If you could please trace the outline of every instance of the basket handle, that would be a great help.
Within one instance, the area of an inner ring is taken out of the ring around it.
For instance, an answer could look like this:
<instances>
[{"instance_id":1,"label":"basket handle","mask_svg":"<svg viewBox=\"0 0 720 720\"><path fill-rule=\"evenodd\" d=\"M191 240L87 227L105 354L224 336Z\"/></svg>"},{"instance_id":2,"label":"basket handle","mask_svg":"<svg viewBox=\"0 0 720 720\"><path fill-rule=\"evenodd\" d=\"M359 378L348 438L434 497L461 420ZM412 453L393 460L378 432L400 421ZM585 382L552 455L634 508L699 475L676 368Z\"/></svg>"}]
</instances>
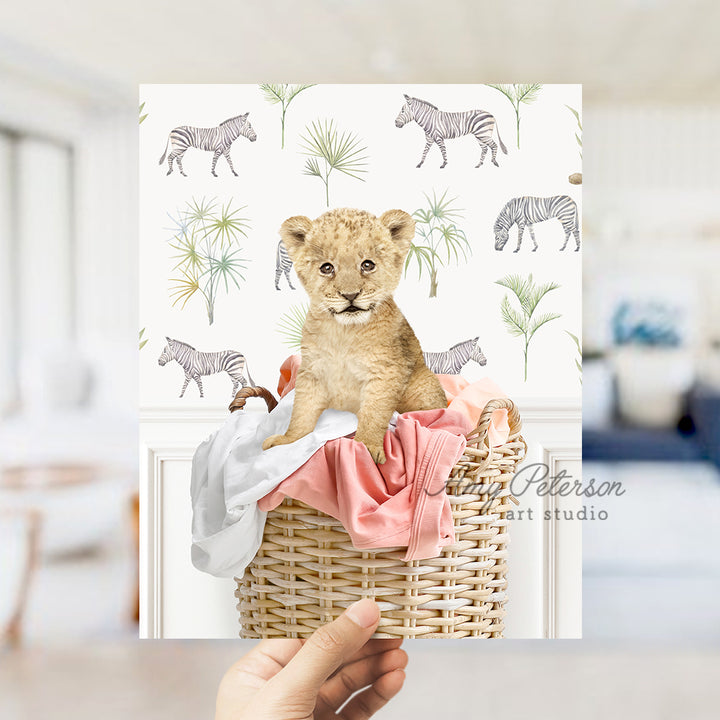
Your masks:
<instances>
[{"instance_id":1,"label":"basket handle","mask_svg":"<svg viewBox=\"0 0 720 720\"><path fill-rule=\"evenodd\" d=\"M522 426L520 414L514 402L508 398L497 398L489 401L481 413L477 426L467 437L468 441L472 440L472 444L478 447L481 446L487 442L487 436L493 413L499 409L506 409L508 413L509 436L511 437L519 432Z\"/></svg>"},{"instance_id":2,"label":"basket handle","mask_svg":"<svg viewBox=\"0 0 720 720\"><path fill-rule=\"evenodd\" d=\"M247 398L254 397L260 397L265 400L269 413L277 406L278 402L269 390L261 386L252 387L248 386L240 389L235 396L229 407L230 412L243 409L246 403Z\"/></svg>"}]
</instances>

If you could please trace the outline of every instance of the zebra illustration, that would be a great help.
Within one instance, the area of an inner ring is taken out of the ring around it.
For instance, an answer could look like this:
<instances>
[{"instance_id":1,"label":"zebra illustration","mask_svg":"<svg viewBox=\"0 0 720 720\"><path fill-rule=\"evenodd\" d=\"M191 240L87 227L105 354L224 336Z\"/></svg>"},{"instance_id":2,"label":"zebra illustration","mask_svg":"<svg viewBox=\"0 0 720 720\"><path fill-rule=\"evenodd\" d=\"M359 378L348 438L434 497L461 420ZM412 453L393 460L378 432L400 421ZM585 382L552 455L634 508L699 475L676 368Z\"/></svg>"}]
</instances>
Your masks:
<instances>
[{"instance_id":1,"label":"zebra illustration","mask_svg":"<svg viewBox=\"0 0 720 720\"><path fill-rule=\"evenodd\" d=\"M230 168L234 175L238 176L234 169L230 154L231 144L241 135L253 142L258 138L248 119L248 113L225 120L218 127L208 128L203 128L188 126L180 126L175 128L170 132L164 153L159 161L159 165L163 164L167 154L168 164L167 176L173 171L173 160L177 160L177 164L181 174L186 177L182 165L182 157L189 147L214 152L211 169L212 175L216 177L215 167L221 154L225 157ZM173 144L169 156L167 153L169 144Z\"/></svg>"},{"instance_id":2,"label":"zebra illustration","mask_svg":"<svg viewBox=\"0 0 720 720\"><path fill-rule=\"evenodd\" d=\"M228 350L217 352L201 352L184 342L166 337L167 343L158 360L158 364L162 366L173 360L177 361L182 367L185 373L185 378L180 395L181 399L191 379L195 381L200 393L200 398L204 397L201 377L210 375L225 371L229 374L233 384L232 392L234 397L240 383L245 388L248 384L255 385L249 373L245 357L239 352L232 350Z\"/></svg>"},{"instance_id":3,"label":"zebra illustration","mask_svg":"<svg viewBox=\"0 0 720 720\"><path fill-rule=\"evenodd\" d=\"M489 113L479 109L462 112L443 112L429 102L404 94L406 101L394 123L399 128L414 120L424 130L426 143L421 160L416 167L421 168L431 147L435 142L440 149L443 158L442 169L447 165L447 156L444 140L472 134L482 146L481 161L474 167L480 167L484 161L489 147L491 151L492 163L497 166L497 145L492 138L493 129L497 132L498 141L503 153L507 155L507 150L500 137L495 118Z\"/></svg>"},{"instance_id":4,"label":"zebra illustration","mask_svg":"<svg viewBox=\"0 0 720 720\"><path fill-rule=\"evenodd\" d=\"M508 241L509 231L513 224L518 224L518 243L516 248L513 252L517 253L520 249L524 230L528 228L534 245L533 252L538 248L532 224L555 218L559 220L565 232L565 241L560 251L565 250L571 233L573 234L576 242L576 251L580 250L579 227L577 205L573 199L566 195L561 195L543 198L537 197L516 197L507 202L496 219L494 226L495 242L495 249L501 251Z\"/></svg>"},{"instance_id":5,"label":"zebra illustration","mask_svg":"<svg viewBox=\"0 0 720 720\"><path fill-rule=\"evenodd\" d=\"M282 239L277 244L276 260L275 283L276 290L280 291L279 283L282 274L284 274L290 289L295 289L290 280L290 271L293 264L291 259L288 254Z\"/></svg>"},{"instance_id":6,"label":"zebra illustration","mask_svg":"<svg viewBox=\"0 0 720 720\"><path fill-rule=\"evenodd\" d=\"M487 360L478 344L479 336L475 338L458 343L445 352L424 352L423 355L426 364L431 371L438 374L452 374L456 375L460 373L464 365L473 360L481 366L486 366Z\"/></svg>"}]
</instances>

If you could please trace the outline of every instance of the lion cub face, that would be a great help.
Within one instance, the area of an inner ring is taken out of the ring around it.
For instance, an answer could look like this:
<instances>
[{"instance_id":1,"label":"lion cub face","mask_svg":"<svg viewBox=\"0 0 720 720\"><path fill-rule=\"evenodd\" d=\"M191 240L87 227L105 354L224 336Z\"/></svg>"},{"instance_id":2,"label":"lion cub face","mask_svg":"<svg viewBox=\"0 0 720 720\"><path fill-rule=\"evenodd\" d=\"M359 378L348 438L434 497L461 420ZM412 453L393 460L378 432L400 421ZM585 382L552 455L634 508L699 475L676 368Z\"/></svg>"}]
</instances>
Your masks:
<instances>
[{"instance_id":1,"label":"lion cub face","mask_svg":"<svg viewBox=\"0 0 720 720\"><path fill-rule=\"evenodd\" d=\"M400 210L389 210L378 218L368 212L351 209L336 209L325 213L313 221L303 216L295 216L285 221L280 228L281 238L294 264L296 272L310 298L311 307L341 324L367 323L380 305L391 297L400 280L404 261L414 235L415 223L409 214Z\"/></svg>"}]
</instances>

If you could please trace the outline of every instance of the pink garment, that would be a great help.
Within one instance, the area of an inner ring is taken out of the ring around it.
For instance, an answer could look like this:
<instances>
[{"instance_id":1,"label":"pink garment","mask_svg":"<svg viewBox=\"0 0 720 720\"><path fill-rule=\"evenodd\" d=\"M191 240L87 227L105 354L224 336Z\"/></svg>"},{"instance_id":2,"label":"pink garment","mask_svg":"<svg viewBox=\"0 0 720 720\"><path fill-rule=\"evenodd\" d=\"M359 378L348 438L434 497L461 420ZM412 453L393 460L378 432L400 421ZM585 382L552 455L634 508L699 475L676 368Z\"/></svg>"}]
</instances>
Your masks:
<instances>
[{"instance_id":1,"label":"pink garment","mask_svg":"<svg viewBox=\"0 0 720 720\"><path fill-rule=\"evenodd\" d=\"M387 431L384 443L385 463L377 466L364 445L346 437L330 441L275 489L259 501L259 508L265 512L277 507L286 495L298 499L340 520L358 549L398 546L407 546L406 561L437 556L440 548L455 541L452 515L444 486L450 471L465 449L465 433L472 429L472 423L460 413L442 409L406 413L398 416L396 429Z\"/></svg>"},{"instance_id":2,"label":"pink garment","mask_svg":"<svg viewBox=\"0 0 720 720\"><path fill-rule=\"evenodd\" d=\"M461 412L469 418L474 427L478 423L481 413L491 399L508 397L493 381L486 377L471 384L460 375L437 375L448 399L448 409ZM505 443L509 436L508 414L506 409L498 409L492 412L491 422L488 429L488 437L491 447L496 447Z\"/></svg>"},{"instance_id":3,"label":"pink garment","mask_svg":"<svg viewBox=\"0 0 720 720\"><path fill-rule=\"evenodd\" d=\"M395 429L389 428L384 440L386 463L376 466L365 446L348 437L329 441L302 466L259 501L259 508L264 511L275 509L287 495L300 500L340 520L358 549L367 549L395 546L408 546L404 560L414 560L437 556L441 547L455 542L450 504L444 488L451 469L464 452L465 435L475 427L482 411L490 399L507 396L488 378L471 384L459 375L437 375L448 397L448 409L409 412L398 416ZM507 410L494 411L489 428L489 439L492 446L503 444L509 436ZM281 397L293 390L301 357L293 354L283 363L278 388Z\"/></svg>"}]
</instances>

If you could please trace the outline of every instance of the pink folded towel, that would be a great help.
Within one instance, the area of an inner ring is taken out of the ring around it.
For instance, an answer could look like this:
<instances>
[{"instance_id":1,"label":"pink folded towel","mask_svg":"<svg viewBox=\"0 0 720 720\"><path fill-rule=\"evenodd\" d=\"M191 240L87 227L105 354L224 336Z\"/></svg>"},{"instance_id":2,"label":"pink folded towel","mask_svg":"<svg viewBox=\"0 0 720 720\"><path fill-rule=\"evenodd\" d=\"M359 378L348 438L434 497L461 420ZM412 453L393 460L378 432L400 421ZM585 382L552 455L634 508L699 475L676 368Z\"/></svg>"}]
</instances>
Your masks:
<instances>
[{"instance_id":1,"label":"pink folded towel","mask_svg":"<svg viewBox=\"0 0 720 720\"><path fill-rule=\"evenodd\" d=\"M459 376L438 375L448 397L449 407L445 409L411 412L397 416L396 426L389 428L384 440L385 464L376 465L364 445L346 437L329 441L302 466L258 502L260 510L267 511L276 508L286 496L300 500L340 520L357 548L364 549L407 545L406 561L438 556L440 548L455 542L451 509L444 485L452 468L464 451L466 434L474 428L487 400L506 396L491 380L485 379L471 384ZM300 360L299 355L293 355L282 364L278 392L282 397L293 389ZM505 442L509 434L506 409L493 412L489 432L490 441L494 447Z\"/></svg>"}]
</instances>

